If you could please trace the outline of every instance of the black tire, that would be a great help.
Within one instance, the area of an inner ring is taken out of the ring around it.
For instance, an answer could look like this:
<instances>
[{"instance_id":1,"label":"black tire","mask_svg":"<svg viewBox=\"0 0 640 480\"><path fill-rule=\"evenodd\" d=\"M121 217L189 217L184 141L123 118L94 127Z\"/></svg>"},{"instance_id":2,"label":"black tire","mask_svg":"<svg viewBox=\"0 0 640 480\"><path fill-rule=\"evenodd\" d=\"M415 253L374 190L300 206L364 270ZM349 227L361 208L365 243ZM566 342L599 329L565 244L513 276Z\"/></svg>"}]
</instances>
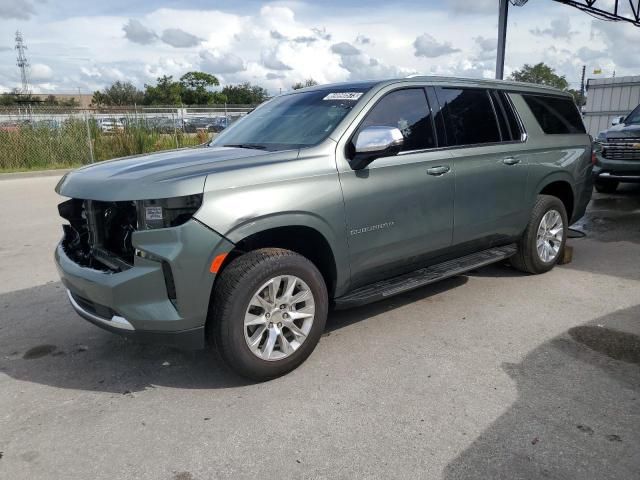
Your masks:
<instances>
[{"instance_id":1,"label":"black tire","mask_svg":"<svg viewBox=\"0 0 640 480\"><path fill-rule=\"evenodd\" d=\"M238 374L259 381L269 380L285 374L302 364L313 351L324 331L328 309L328 297L327 290L323 277L314 264L304 257L292 251L275 248L265 248L249 252L233 260L223 271L214 288L212 305L209 314L207 331L210 343L214 344L224 361ZM259 358L251 352L245 339L244 318L252 296L266 281L279 275L295 275L306 283L313 294L315 306L315 316L308 335L296 351L289 356L280 360L270 361Z\"/></svg>"},{"instance_id":2,"label":"black tire","mask_svg":"<svg viewBox=\"0 0 640 480\"><path fill-rule=\"evenodd\" d=\"M534 274L538 274L550 271L562 256L566 242L568 229L568 223L566 210L564 204L557 197L546 195L539 195L532 210L529 222L521 238L518 243L518 252L509 260L513 267L523 272ZM558 254L551 261L547 262L543 261L540 257L537 250L537 232L543 217L549 210L555 210L560 214L563 224L563 236Z\"/></svg>"},{"instance_id":3,"label":"black tire","mask_svg":"<svg viewBox=\"0 0 640 480\"><path fill-rule=\"evenodd\" d=\"M614 180L608 180L604 181L602 180L597 180L594 185L597 192L606 194L615 193L619 185L619 182Z\"/></svg>"}]
</instances>

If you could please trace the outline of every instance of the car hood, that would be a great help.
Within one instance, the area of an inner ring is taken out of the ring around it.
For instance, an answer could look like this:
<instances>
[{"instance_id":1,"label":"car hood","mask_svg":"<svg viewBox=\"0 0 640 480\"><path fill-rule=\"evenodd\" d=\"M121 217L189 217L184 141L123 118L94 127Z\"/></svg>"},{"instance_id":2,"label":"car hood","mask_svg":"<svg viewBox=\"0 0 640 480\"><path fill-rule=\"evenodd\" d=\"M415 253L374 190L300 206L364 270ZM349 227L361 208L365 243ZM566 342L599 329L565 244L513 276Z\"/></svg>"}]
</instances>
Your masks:
<instances>
[{"instance_id":1,"label":"car hood","mask_svg":"<svg viewBox=\"0 0 640 480\"><path fill-rule=\"evenodd\" d=\"M606 130L605 135L607 139L616 138L640 138L640 124L619 124L614 126L613 126Z\"/></svg>"},{"instance_id":2,"label":"car hood","mask_svg":"<svg viewBox=\"0 0 640 480\"><path fill-rule=\"evenodd\" d=\"M107 201L123 201L165 198L203 193L207 175L224 171L244 169L291 160L297 156L298 150L272 152L250 149L218 147L205 147L176 150L153 154L136 156L102 162L80 168L65 175L57 185L56 192L67 197Z\"/></svg>"}]
</instances>

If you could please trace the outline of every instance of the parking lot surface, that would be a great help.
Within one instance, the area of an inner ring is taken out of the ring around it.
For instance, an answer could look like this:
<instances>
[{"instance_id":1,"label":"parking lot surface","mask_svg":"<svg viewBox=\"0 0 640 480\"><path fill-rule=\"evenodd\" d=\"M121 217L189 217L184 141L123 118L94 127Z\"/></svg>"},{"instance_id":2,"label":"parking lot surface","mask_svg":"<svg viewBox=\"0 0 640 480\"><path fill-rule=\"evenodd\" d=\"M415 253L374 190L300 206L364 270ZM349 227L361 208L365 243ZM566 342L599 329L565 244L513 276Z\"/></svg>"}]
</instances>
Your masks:
<instances>
[{"instance_id":1,"label":"parking lot surface","mask_svg":"<svg viewBox=\"0 0 640 480\"><path fill-rule=\"evenodd\" d=\"M615 195L595 195L587 216L578 225L588 236L569 241L574 248L573 262L540 276L523 275L504 265L493 266L362 308L331 313L326 333L312 356L292 374L267 383L253 384L228 373L214 353L181 351L131 343L88 324L73 312L55 273L51 254L60 234L55 177L0 180L0 434L0 479L166 479L173 480L257 478L556 479L632 479L640 473L640 187L624 187Z\"/></svg>"}]
</instances>

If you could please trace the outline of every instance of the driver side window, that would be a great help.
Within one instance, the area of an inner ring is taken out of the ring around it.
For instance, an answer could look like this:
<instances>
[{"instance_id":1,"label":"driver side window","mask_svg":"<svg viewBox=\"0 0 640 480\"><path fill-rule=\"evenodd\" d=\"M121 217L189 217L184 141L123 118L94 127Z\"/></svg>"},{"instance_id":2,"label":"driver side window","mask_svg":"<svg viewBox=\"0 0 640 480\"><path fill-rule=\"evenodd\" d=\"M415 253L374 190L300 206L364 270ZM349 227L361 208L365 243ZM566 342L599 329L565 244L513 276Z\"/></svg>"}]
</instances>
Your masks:
<instances>
[{"instance_id":1,"label":"driver side window","mask_svg":"<svg viewBox=\"0 0 640 480\"><path fill-rule=\"evenodd\" d=\"M429 107L424 89L420 88L409 88L391 92L382 98L369 112L359 127L358 132L369 126L385 126L398 128L402 133L404 140L402 151L408 151L435 148L435 142Z\"/></svg>"}]
</instances>

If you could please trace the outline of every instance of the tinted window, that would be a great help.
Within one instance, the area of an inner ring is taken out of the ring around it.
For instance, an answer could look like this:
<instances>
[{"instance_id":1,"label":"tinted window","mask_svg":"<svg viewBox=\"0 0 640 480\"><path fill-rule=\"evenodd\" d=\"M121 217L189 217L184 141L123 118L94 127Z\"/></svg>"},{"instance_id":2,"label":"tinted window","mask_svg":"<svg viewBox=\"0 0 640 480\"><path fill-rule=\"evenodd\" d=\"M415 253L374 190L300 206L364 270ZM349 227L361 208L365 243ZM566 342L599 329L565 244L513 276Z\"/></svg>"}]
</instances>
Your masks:
<instances>
[{"instance_id":1,"label":"tinted window","mask_svg":"<svg viewBox=\"0 0 640 480\"><path fill-rule=\"evenodd\" d=\"M523 94L522 96L533 113L545 134L551 134L585 133L585 129L578 111L572 99L568 98L560 97L529 95Z\"/></svg>"},{"instance_id":2,"label":"tinted window","mask_svg":"<svg viewBox=\"0 0 640 480\"><path fill-rule=\"evenodd\" d=\"M464 145L499 142L501 138L496 117L487 91L482 89L470 89L436 88L436 94L441 107L445 112L444 119L446 127L447 145Z\"/></svg>"},{"instance_id":3,"label":"tinted window","mask_svg":"<svg viewBox=\"0 0 640 480\"><path fill-rule=\"evenodd\" d=\"M396 127L402 132L404 139L402 151L418 150L435 147L434 137L429 108L424 90L420 88L393 91L382 98L369 112L360 126L359 131L369 126L385 126Z\"/></svg>"},{"instance_id":4,"label":"tinted window","mask_svg":"<svg viewBox=\"0 0 640 480\"><path fill-rule=\"evenodd\" d=\"M510 128L513 140L520 140L522 135L522 128L518 119L516 115L515 109L511 101L508 97L506 93L502 92L498 92L502 101L507 118L507 122Z\"/></svg>"},{"instance_id":5,"label":"tinted window","mask_svg":"<svg viewBox=\"0 0 640 480\"><path fill-rule=\"evenodd\" d=\"M516 116L512 105L506 94L501 91L492 91L491 93L499 123L503 141L519 141L521 138L521 130L520 125Z\"/></svg>"},{"instance_id":6,"label":"tinted window","mask_svg":"<svg viewBox=\"0 0 640 480\"><path fill-rule=\"evenodd\" d=\"M634 109L625 120L625 124L640 124L640 105Z\"/></svg>"}]
</instances>

